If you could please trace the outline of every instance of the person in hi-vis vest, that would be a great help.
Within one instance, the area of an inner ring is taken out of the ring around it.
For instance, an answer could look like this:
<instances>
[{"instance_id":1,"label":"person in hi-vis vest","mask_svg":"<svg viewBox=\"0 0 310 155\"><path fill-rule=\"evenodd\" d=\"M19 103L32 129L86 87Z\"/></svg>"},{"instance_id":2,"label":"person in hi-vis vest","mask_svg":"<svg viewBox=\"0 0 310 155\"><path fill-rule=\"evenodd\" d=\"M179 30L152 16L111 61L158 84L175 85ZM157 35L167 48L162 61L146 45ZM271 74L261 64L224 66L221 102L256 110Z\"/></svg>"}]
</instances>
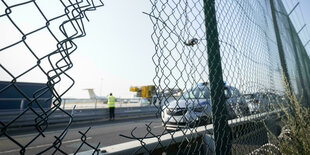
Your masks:
<instances>
[{"instance_id":1,"label":"person in hi-vis vest","mask_svg":"<svg viewBox=\"0 0 310 155\"><path fill-rule=\"evenodd\" d=\"M115 116L115 98L112 94L111 92L110 95L108 98L108 104L110 116L110 120L114 119L112 120L114 120Z\"/></svg>"}]
</instances>

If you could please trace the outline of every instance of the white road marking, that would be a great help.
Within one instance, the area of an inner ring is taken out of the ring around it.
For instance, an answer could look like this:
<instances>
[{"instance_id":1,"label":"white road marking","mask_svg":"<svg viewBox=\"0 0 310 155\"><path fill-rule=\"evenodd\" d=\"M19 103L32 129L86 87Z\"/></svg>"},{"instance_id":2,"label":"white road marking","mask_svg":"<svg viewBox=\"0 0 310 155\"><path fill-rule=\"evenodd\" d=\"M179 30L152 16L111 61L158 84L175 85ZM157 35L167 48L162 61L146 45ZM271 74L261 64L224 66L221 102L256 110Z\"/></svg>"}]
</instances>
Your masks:
<instances>
[{"instance_id":1,"label":"white road marking","mask_svg":"<svg viewBox=\"0 0 310 155\"><path fill-rule=\"evenodd\" d=\"M51 144L43 144L45 145L41 145L29 147L28 146L26 150L38 148L43 147L51 146ZM11 150L0 152L0 154L9 153L14 152L18 152L21 150L19 149L14 149L12 150ZM62 142L62 144L70 143L74 142L78 142L82 140L80 139L73 139L75 140L70 140ZM85 139L92 139L92 137L88 137Z\"/></svg>"}]
</instances>

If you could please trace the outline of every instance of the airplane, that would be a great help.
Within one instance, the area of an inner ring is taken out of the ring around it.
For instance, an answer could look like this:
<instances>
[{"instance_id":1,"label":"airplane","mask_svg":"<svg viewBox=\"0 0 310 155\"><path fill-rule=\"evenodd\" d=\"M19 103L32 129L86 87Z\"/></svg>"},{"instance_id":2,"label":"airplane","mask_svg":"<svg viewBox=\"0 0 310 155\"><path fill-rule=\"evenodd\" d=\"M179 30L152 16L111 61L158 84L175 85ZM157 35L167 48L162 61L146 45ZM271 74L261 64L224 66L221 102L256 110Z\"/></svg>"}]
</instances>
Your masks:
<instances>
[{"instance_id":1,"label":"airplane","mask_svg":"<svg viewBox=\"0 0 310 155\"><path fill-rule=\"evenodd\" d=\"M97 100L101 101L106 104L108 102L108 98L103 96L97 96L94 91L94 89L90 88L86 89L83 90L87 90L89 94L90 99L95 100L96 100L99 101Z\"/></svg>"},{"instance_id":2,"label":"airplane","mask_svg":"<svg viewBox=\"0 0 310 155\"><path fill-rule=\"evenodd\" d=\"M99 101L97 100L104 102L102 103L107 104L108 100L108 97L102 96L97 96L95 93L93 88L88 88L83 90L87 90L89 94L91 100L96 100ZM115 102L119 102L123 100L120 98L116 98L115 96Z\"/></svg>"}]
</instances>

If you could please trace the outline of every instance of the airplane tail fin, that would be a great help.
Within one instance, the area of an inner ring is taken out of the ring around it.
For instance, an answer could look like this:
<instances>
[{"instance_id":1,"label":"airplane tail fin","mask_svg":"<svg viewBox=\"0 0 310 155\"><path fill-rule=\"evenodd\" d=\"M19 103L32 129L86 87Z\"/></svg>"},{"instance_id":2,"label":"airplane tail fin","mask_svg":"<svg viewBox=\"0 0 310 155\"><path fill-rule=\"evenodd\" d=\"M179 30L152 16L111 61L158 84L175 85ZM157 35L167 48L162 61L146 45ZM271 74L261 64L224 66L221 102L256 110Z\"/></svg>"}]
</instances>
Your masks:
<instances>
[{"instance_id":1,"label":"airplane tail fin","mask_svg":"<svg viewBox=\"0 0 310 155\"><path fill-rule=\"evenodd\" d=\"M93 89L86 89L84 90L88 90L89 95L90 99L96 99L97 98L95 93Z\"/></svg>"}]
</instances>

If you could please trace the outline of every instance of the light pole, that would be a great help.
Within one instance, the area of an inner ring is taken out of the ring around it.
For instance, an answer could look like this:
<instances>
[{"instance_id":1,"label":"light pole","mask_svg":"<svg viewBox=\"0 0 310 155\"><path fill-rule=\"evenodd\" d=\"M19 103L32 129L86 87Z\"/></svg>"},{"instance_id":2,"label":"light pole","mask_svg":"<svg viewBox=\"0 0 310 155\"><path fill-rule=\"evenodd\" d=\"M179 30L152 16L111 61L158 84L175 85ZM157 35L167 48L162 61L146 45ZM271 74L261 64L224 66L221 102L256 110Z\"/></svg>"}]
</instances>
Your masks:
<instances>
[{"instance_id":1,"label":"light pole","mask_svg":"<svg viewBox=\"0 0 310 155\"><path fill-rule=\"evenodd\" d=\"M102 96L102 90L103 78L101 76L100 83L100 96Z\"/></svg>"}]
</instances>

